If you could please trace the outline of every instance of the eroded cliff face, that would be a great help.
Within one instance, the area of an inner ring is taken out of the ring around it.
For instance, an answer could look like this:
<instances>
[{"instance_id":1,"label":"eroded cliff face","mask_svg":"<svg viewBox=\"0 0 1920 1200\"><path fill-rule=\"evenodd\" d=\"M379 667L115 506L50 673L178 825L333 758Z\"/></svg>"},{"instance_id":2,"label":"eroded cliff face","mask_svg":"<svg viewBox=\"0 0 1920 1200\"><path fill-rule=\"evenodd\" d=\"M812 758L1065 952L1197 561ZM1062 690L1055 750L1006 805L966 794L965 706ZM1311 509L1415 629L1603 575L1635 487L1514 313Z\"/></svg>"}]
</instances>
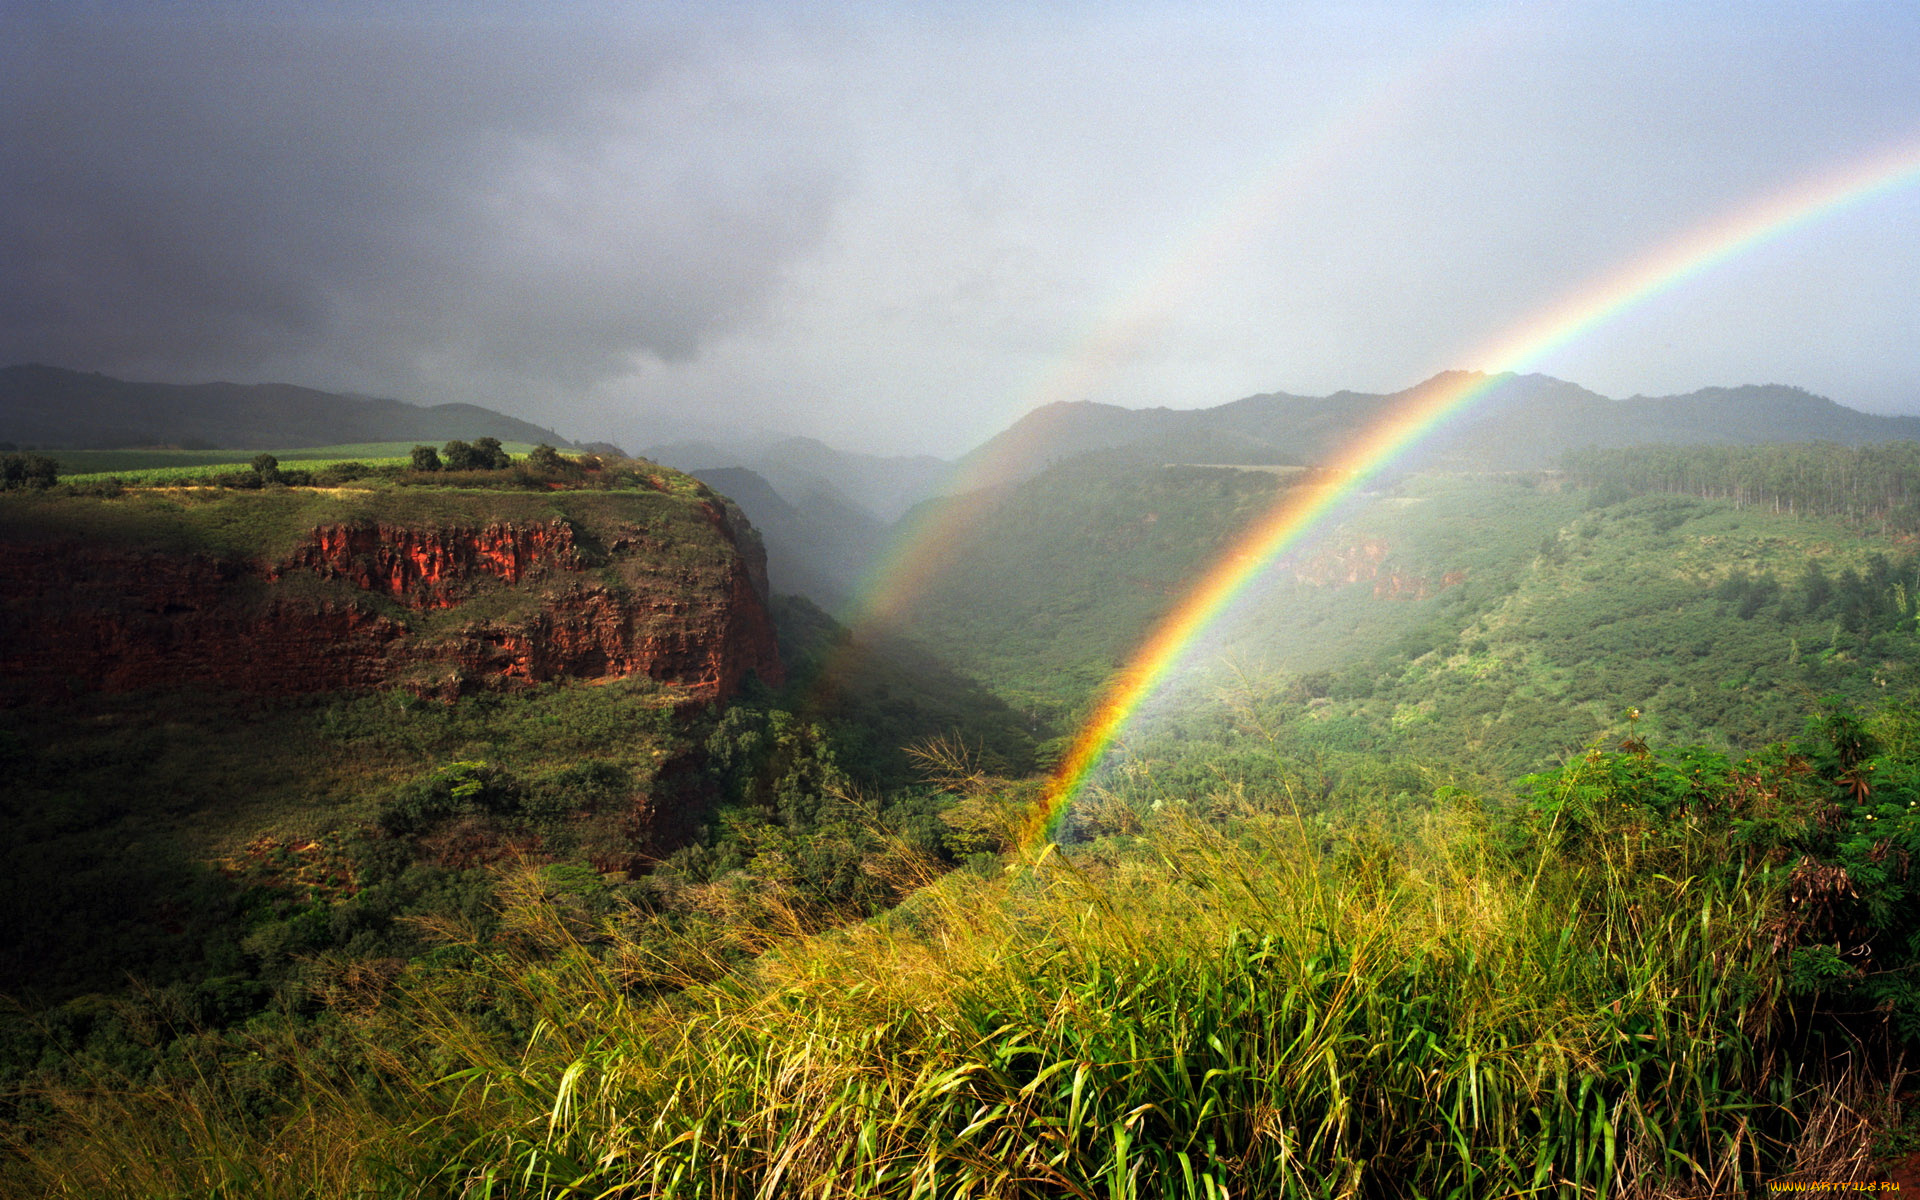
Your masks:
<instances>
[{"instance_id":1,"label":"eroded cliff face","mask_svg":"<svg viewBox=\"0 0 1920 1200\"><path fill-rule=\"evenodd\" d=\"M752 675L777 684L783 677L764 588L755 585L758 541L712 500L680 513L602 498L594 502L595 529L560 517L428 526L366 519L315 525L288 554L268 559L0 531L0 672L17 698L46 691L218 688L280 694L398 686L428 695L515 686L560 678L603 679L640 675L687 689L690 699L726 699Z\"/></svg>"},{"instance_id":2,"label":"eroded cliff face","mask_svg":"<svg viewBox=\"0 0 1920 1200\"><path fill-rule=\"evenodd\" d=\"M276 575L308 569L326 578L346 580L362 590L392 597L415 609L452 607L471 597L482 582L491 579L511 584L564 571L579 571L586 565L568 522L556 520L526 524L492 522L480 528L419 529L383 524L344 524L318 527L290 560L273 568Z\"/></svg>"},{"instance_id":3,"label":"eroded cliff face","mask_svg":"<svg viewBox=\"0 0 1920 1200\"><path fill-rule=\"evenodd\" d=\"M1466 582L1467 572L1458 570L1434 574L1413 571L1390 562L1390 547L1380 540L1370 539L1346 546L1326 548L1290 564L1294 578L1300 583L1318 587L1338 587L1369 584L1374 596L1380 598L1417 600Z\"/></svg>"}]
</instances>

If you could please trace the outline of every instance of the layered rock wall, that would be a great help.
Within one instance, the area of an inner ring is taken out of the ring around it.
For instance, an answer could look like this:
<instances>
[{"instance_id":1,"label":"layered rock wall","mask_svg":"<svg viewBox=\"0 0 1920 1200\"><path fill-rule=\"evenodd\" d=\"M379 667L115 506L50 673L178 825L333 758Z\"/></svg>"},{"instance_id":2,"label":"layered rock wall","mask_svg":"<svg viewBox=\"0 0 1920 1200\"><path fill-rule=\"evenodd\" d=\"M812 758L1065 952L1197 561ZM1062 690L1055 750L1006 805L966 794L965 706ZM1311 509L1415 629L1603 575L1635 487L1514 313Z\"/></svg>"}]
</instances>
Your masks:
<instances>
[{"instance_id":1,"label":"layered rock wall","mask_svg":"<svg viewBox=\"0 0 1920 1200\"><path fill-rule=\"evenodd\" d=\"M306 569L328 578L345 580L366 591L388 595L416 609L452 607L472 595L478 582L493 578L513 585L535 576L580 569L585 564L570 525L563 520L523 524L496 522L477 528L420 529L377 523L340 524L316 528L293 558L275 569L277 574Z\"/></svg>"},{"instance_id":2,"label":"layered rock wall","mask_svg":"<svg viewBox=\"0 0 1920 1200\"><path fill-rule=\"evenodd\" d=\"M753 555L760 547L715 504L704 503L704 516L662 532L635 521L623 536L589 550L568 520L502 521L434 528L364 521L315 526L290 555L273 562L56 539L0 539L0 676L16 701L48 690L142 691L192 687L281 694L392 686L439 694L564 678L607 679L639 675L685 688L697 699L726 699L752 674L777 684L783 675L763 587L756 586ZM687 546L688 529L706 542Z\"/></svg>"}]
</instances>

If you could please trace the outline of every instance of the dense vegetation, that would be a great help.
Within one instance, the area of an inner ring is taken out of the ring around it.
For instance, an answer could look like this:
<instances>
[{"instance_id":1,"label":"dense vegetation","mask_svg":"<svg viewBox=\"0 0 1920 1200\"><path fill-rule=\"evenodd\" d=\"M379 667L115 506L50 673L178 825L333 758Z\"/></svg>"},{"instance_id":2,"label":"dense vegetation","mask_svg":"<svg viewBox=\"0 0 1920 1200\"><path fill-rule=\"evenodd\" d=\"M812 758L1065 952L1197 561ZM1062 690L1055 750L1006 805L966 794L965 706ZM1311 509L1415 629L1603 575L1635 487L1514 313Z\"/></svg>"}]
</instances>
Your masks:
<instances>
[{"instance_id":1,"label":"dense vegetation","mask_svg":"<svg viewBox=\"0 0 1920 1200\"><path fill-rule=\"evenodd\" d=\"M1856 447L1824 443L1789 446L1650 446L1627 449L1591 449L1567 454L1564 467L1573 481L1607 499L1655 491L1728 501L1739 507L1762 507L1777 513L1842 516L1873 521L1910 534L1920 525L1920 443L1903 441Z\"/></svg>"},{"instance_id":2,"label":"dense vegetation","mask_svg":"<svg viewBox=\"0 0 1920 1200\"><path fill-rule=\"evenodd\" d=\"M1853 1179L1914 1140L1901 1108L1899 1060L1919 1046L1920 708L1915 708L1920 564L1880 508L1814 514L1669 492L1568 487L1551 475L1412 477L1358 501L1218 631L1045 848L1013 841L1062 734L1181 586L1287 485L1286 474L1092 460L984 498L993 534L957 542L905 633L854 635L798 599L777 606L790 684L719 711L677 712L648 686L565 687L439 703L370 694L275 705L129 699L7 711L0 765L14 781L5 987L26 1002L0 1035L14 1138L0 1186L26 1196L1398 1196L1730 1194L1772 1179ZM659 846L633 838L639 808L686 816ZM432 485L396 478L369 502L434 504ZM301 490L268 487L227 501L302 505Z\"/></svg>"},{"instance_id":3,"label":"dense vegetation","mask_svg":"<svg viewBox=\"0 0 1920 1200\"><path fill-rule=\"evenodd\" d=\"M1867 1159L1862 1077L1916 1031L1905 863L1919 840L1915 715L1894 709L1866 722L1830 709L1796 747L1736 763L1706 752L1598 751L1529 782L1529 799L1502 819L1459 791L1432 797L1419 840L1396 844L1342 820L1337 805L1312 811L1226 792L1108 814L1114 830L1074 847L941 878L908 845L892 844L890 883L923 885L883 919L810 936L815 921L761 887L743 911L707 908L702 922L547 869L508 875L491 921L442 924L443 953L384 978L340 980L317 1048L266 1022L247 1029L250 1069L133 1092L57 1092L63 1140L23 1161L45 1183L87 1195L750 1195L785 1189L811 1195L1607 1195L1674 1187L1715 1192L1794 1169L1844 1178ZM1004 794L1004 784L976 777L960 802Z\"/></svg>"},{"instance_id":4,"label":"dense vegetation","mask_svg":"<svg viewBox=\"0 0 1920 1200\"><path fill-rule=\"evenodd\" d=\"M1330 525L1276 563L1254 594L1218 624L1130 744L1146 758L1213 759L1249 719L1292 748L1441 760L1503 780L1556 763L1600 735L1619 735L1623 710L1638 707L1651 737L1749 747L1788 737L1818 699L1832 694L1863 702L1920 685L1920 628L1911 611L1920 561L1899 531L1876 518L1792 514L1661 492L1638 496L1569 489L1551 474L1503 476L1414 476L1357 499ZM1124 466L1085 460L1049 471L982 506L990 526L1019 534L958 542L915 600L912 628L934 649L1058 733L1252 513L1271 503L1284 478L1267 472ZM1803 447L1777 447L1771 453L1795 462Z\"/></svg>"}]
</instances>

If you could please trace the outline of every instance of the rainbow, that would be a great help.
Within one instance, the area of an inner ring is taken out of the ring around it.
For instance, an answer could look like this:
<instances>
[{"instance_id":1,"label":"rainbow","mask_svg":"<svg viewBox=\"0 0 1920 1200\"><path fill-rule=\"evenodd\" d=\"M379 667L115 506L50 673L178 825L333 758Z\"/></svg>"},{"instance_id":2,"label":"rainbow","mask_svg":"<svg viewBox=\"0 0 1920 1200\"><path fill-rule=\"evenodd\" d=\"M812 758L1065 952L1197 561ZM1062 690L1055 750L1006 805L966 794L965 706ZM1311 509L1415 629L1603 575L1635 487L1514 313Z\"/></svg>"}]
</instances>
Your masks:
<instances>
[{"instance_id":1,"label":"rainbow","mask_svg":"<svg viewBox=\"0 0 1920 1200\"><path fill-rule=\"evenodd\" d=\"M1624 313L1764 244L1920 180L1920 143L1911 143L1820 176L1740 208L1571 294L1567 299L1502 335L1478 357L1493 367L1491 373L1455 371L1407 393L1403 401L1343 449L1333 461L1282 493L1273 507L1251 526L1150 634L1127 666L1112 680L1056 770L1021 831L1024 844L1053 839L1073 801L1131 718L1182 664L1196 640L1246 591L1274 558L1290 549L1346 500L1447 421L1468 410L1507 376Z\"/></svg>"}]
</instances>

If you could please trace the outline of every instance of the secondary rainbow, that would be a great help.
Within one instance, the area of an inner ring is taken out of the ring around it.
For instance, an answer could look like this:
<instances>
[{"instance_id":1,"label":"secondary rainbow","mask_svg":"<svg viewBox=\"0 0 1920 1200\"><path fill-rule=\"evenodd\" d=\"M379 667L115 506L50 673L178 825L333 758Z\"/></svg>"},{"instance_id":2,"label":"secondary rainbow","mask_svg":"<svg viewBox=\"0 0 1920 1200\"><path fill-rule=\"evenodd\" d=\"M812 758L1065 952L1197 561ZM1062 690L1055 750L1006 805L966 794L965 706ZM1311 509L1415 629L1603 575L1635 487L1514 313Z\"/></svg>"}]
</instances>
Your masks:
<instances>
[{"instance_id":1,"label":"secondary rainbow","mask_svg":"<svg viewBox=\"0 0 1920 1200\"><path fill-rule=\"evenodd\" d=\"M1446 421L1467 410L1508 372L1518 371L1617 316L1759 246L1920 180L1920 141L1822 175L1745 206L1570 295L1567 299L1504 334L1478 357L1495 373L1458 373L1438 377L1353 440L1334 460L1286 491L1159 624L1104 693L1091 719L1081 728L1024 826L1024 842L1053 838L1073 800L1131 718L1182 663L1194 641L1219 618L1276 557L1291 548L1343 500L1351 496Z\"/></svg>"},{"instance_id":2,"label":"secondary rainbow","mask_svg":"<svg viewBox=\"0 0 1920 1200\"><path fill-rule=\"evenodd\" d=\"M1362 157L1373 138L1411 108L1440 91L1449 77L1468 75L1496 54L1510 51L1519 31L1508 22L1478 18L1460 22L1450 34L1406 68L1361 85L1312 129L1293 136L1136 271L1130 281L1085 317L1068 353L1052 357L1020 392L1024 411L1086 398L1156 335L1192 296L1283 214L1288 204L1340 172L1345 161ZM846 621L857 630L886 627L897 619L940 565L950 546L978 526L995 487L1022 477L1014 462L1025 447L1005 441L955 471L942 487L949 499L908 519L862 581Z\"/></svg>"}]
</instances>

